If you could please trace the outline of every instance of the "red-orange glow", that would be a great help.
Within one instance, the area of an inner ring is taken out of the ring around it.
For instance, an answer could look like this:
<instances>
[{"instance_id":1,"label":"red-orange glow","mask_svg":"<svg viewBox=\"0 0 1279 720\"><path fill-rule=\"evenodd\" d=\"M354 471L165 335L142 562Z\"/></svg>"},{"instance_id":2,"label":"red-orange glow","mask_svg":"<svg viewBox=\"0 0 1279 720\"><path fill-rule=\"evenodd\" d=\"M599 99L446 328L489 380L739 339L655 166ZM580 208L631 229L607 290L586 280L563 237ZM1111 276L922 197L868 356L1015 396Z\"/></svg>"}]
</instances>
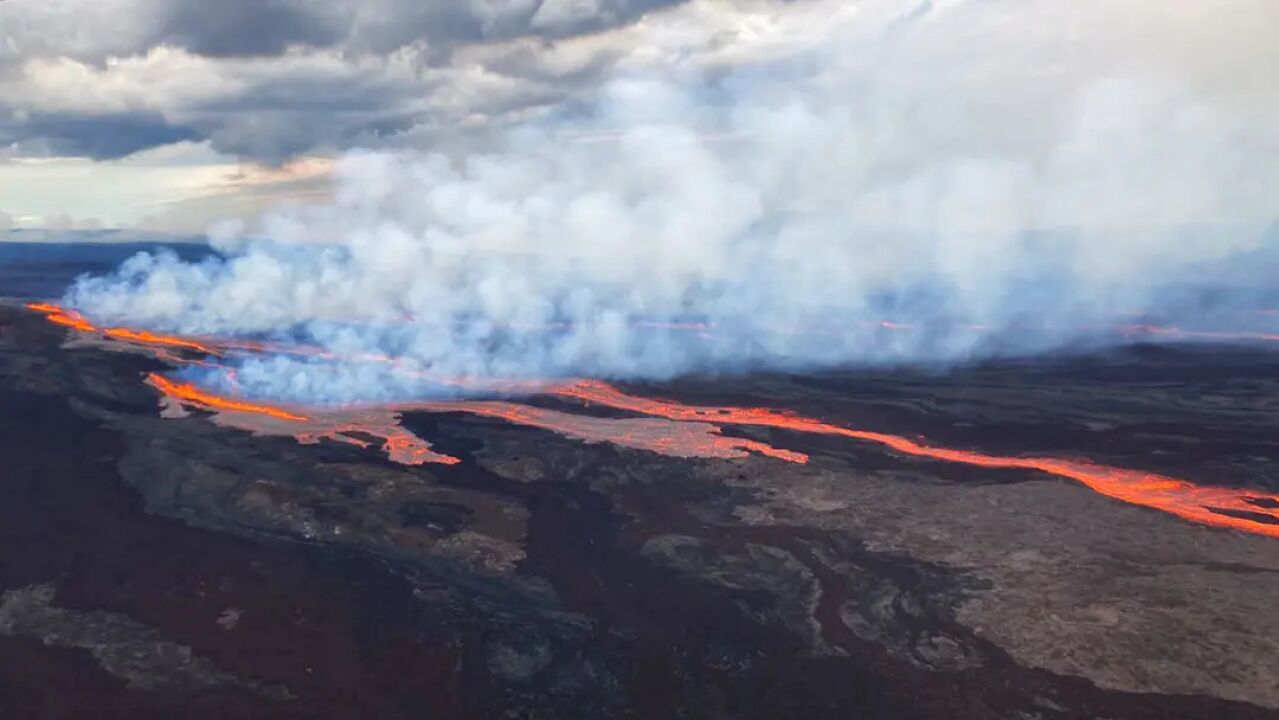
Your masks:
<instances>
[{"instance_id":1,"label":"red-orange glow","mask_svg":"<svg viewBox=\"0 0 1279 720\"><path fill-rule=\"evenodd\" d=\"M218 423L262 434L291 436L303 444L313 444L325 439L366 448L372 443L356 438L356 434L383 439L382 449L392 461L407 465L419 465L427 463L458 464L460 459L431 451L429 444L400 425L398 413L385 409L355 409L316 410L308 416L277 406L245 401L218 395L189 384L179 384L155 373L148 375L148 381L167 396L183 404L193 405L217 413Z\"/></svg>"},{"instance_id":2,"label":"red-orange glow","mask_svg":"<svg viewBox=\"0 0 1279 720\"><path fill-rule=\"evenodd\" d=\"M29 303L26 307L33 311L43 313L50 322L88 333L100 333L106 338L142 345L169 348L185 349L216 356L218 352L208 345L183 337L159 334L143 330L139 331L126 328L110 328L100 329L78 312L49 303Z\"/></svg>"},{"instance_id":3,"label":"red-orange glow","mask_svg":"<svg viewBox=\"0 0 1279 720\"><path fill-rule=\"evenodd\" d=\"M472 401L410 404L399 409L465 412L549 430L591 442L607 442L677 456L740 457L752 451L792 463L807 463L808 456L752 440L722 436L720 425L753 425L797 432L831 435L880 444L904 455L987 468L1037 471L1076 481L1101 494L1128 503L1156 509L1196 522L1279 538L1279 494L1203 486L1167 476L1058 458L1002 456L933 446L896 435L852 429L793 414L761 408L701 407L629 395L601 381L584 381L554 386L535 381L498 381L468 378L443 378L415 369L405 359L374 353L343 357L317 347L242 340L191 339L120 328L100 329L77 312L44 302L26 305L55 324L145 347L173 363L205 362L178 357L166 349L183 349L215 356L232 352L277 352L361 362L378 362L441 384L508 393L546 393L674 421L657 424L639 420L593 418L512 403ZM350 435L359 433L384 439L383 449L395 462L456 464L459 459L433 452L427 443L402 427L393 409L360 408L336 411L316 411L307 416L286 408L224 397L153 374L148 380L164 394L181 402L233 415L235 426L285 435L277 426L263 430L263 422L280 421L305 425L287 433L306 443L325 438L362 446L370 444ZM1126 333L1178 338L1279 341L1279 334L1189 331L1146 325L1132 325L1121 328ZM880 327L905 331L913 327L885 321Z\"/></svg>"},{"instance_id":4,"label":"red-orange glow","mask_svg":"<svg viewBox=\"0 0 1279 720\"><path fill-rule=\"evenodd\" d=\"M308 421L308 417L296 414L274 406L226 398L203 390L193 384L185 383L176 383L156 373L150 373L147 380L163 393L178 400L199 405L207 408L262 415L285 421L301 422Z\"/></svg>"},{"instance_id":5,"label":"red-orange glow","mask_svg":"<svg viewBox=\"0 0 1279 720\"><path fill-rule=\"evenodd\" d=\"M386 437L384 450L392 461L407 465L419 465L430 463L449 465L460 464L461 460L458 458L434 452L417 436L407 431L402 431Z\"/></svg>"},{"instance_id":6,"label":"red-orange glow","mask_svg":"<svg viewBox=\"0 0 1279 720\"><path fill-rule=\"evenodd\" d=\"M553 389L556 395L673 420L763 426L799 432L834 435L881 444L905 455L989 468L1034 470L1074 480L1103 495L1129 503L1153 508L1196 522L1275 537L1279 536L1279 494L1196 485L1187 481L1146 472L1103 466L1081 461L1039 457L1012 457L930 446L901 436L851 429L796 415L758 408L701 407L628 395L603 382L583 381ZM1249 514L1252 518L1268 518L1274 522L1224 514L1220 511Z\"/></svg>"},{"instance_id":7,"label":"red-orange glow","mask_svg":"<svg viewBox=\"0 0 1279 720\"><path fill-rule=\"evenodd\" d=\"M429 463L448 465L460 464L460 459L433 451L428 443L400 425L398 414L386 411L355 410L333 410L312 419L309 424L313 429L294 434L295 439L304 444L313 444L325 439L364 448L372 447L372 443L356 438L353 433L383 439L381 449L391 461L404 465L417 466Z\"/></svg>"},{"instance_id":8,"label":"red-orange glow","mask_svg":"<svg viewBox=\"0 0 1279 720\"><path fill-rule=\"evenodd\" d=\"M26 307L30 310L44 314L50 322L84 332L94 332L98 329L80 314L72 310L64 309L59 306L45 303L28 303Z\"/></svg>"},{"instance_id":9,"label":"red-orange glow","mask_svg":"<svg viewBox=\"0 0 1279 720\"><path fill-rule=\"evenodd\" d=\"M53 323L66 326L81 331L88 332L92 332L96 331L96 327L77 314L71 313L65 314L54 314L47 316L48 320Z\"/></svg>"},{"instance_id":10,"label":"red-orange glow","mask_svg":"<svg viewBox=\"0 0 1279 720\"><path fill-rule=\"evenodd\" d=\"M123 328L108 328L103 331L104 336L114 339L146 345L153 345L190 350L210 355L218 355L217 351L201 343L181 337L157 334L147 331L136 331Z\"/></svg>"}]
</instances>

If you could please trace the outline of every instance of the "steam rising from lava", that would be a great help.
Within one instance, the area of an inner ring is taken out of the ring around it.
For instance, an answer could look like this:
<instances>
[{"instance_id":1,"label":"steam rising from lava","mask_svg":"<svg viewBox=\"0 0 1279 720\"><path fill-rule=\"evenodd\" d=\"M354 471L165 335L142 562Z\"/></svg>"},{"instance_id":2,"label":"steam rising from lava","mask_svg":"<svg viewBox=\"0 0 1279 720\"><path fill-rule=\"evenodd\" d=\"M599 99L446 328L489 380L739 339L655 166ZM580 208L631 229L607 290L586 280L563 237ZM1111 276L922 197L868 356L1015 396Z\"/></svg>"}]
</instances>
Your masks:
<instances>
[{"instance_id":1,"label":"steam rising from lava","mask_svg":"<svg viewBox=\"0 0 1279 720\"><path fill-rule=\"evenodd\" d=\"M992 353L1040 351L1100 336L1121 312L1134 310L1191 328L1204 308L1180 303L1170 288L1206 279L1238 283L1275 244L1279 99L1273 91L1275 5L1268 0L1193 2L952 2L915 5L885 1L831 5L829 19L799 49L761 25L759 47L789 47L766 58L716 55L723 28L652 26L651 52L684 58L655 71L634 60L579 111L562 111L511 132L489 153L454 159L442 153L354 154L340 163L337 198L330 206L278 211L254 227L215 233L226 258L190 265L170 255L139 255L111 276L83 279L67 302L103 322L192 335L286 336L337 353L394 355L401 366L325 362L296 353L246 361L236 378L248 396L308 402L391 401L434 393L402 369L487 377L660 377L689 371L885 362L950 362ZM887 317L921 331L892 332L877 322ZM713 323L710 334L687 329Z\"/></svg>"},{"instance_id":2,"label":"steam rising from lava","mask_svg":"<svg viewBox=\"0 0 1279 720\"><path fill-rule=\"evenodd\" d=\"M604 442L679 457L739 458L755 453L791 463L808 463L808 455L754 440L722 435L720 425L759 426L792 432L831 435L881 445L906 456L995 469L1031 470L1074 480L1107 497L1158 509L1195 522L1279 537L1279 494L1199 485L1171 477L1074 460L1045 457L1003 456L935 446L900 436L845 427L792 413L761 408L707 407L629 395L601 381L585 380L548 385L508 385L505 390L556 396L565 400L599 405L650 417L599 418L504 401L424 401L340 408L292 408L225 396L153 373L146 380L163 394L164 415L182 416L187 405L213 412L214 422L260 434L292 436L306 445L326 440L369 448L377 438L391 461L409 465L461 463L461 459L434 451L428 442L402 426L403 411L463 413L544 429L589 442ZM235 370L185 356L189 353L221 357L230 352L279 352L284 349L233 341L200 340L98 327L75 312L40 302L27 307L44 315L50 322L136 350L150 352L176 365L201 364L235 377ZM498 388L487 380L478 387L488 392ZM452 385L471 385L471 380L454 381ZM305 355L312 348L296 348Z\"/></svg>"}]
</instances>

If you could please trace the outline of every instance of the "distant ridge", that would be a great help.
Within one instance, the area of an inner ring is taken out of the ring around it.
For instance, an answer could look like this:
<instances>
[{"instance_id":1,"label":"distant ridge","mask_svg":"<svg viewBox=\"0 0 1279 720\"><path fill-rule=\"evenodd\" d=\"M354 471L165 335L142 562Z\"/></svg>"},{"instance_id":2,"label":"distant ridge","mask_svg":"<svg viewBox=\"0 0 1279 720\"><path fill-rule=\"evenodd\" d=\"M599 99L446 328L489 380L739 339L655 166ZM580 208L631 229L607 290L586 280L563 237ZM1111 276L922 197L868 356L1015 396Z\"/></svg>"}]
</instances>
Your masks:
<instances>
[{"instance_id":1,"label":"distant ridge","mask_svg":"<svg viewBox=\"0 0 1279 720\"><path fill-rule=\"evenodd\" d=\"M164 240L97 241L13 240L0 241L0 297L50 299L60 297L76 278L84 274L105 274L114 270L125 260L140 252L171 251L190 263L216 254L208 245L201 242L180 241L161 235L151 235ZM70 233L72 237L82 237L81 233Z\"/></svg>"},{"instance_id":2,"label":"distant ridge","mask_svg":"<svg viewBox=\"0 0 1279 720\"><path fill-rule=\"evenodd\" d=\"M170 245L177 244L207 244L207 238L202 235L176 235L153 231L114 228L90 229L15 228L0 232L0 243L56 243L69 244L144 243Z\"/></svg>"}]
</instances>

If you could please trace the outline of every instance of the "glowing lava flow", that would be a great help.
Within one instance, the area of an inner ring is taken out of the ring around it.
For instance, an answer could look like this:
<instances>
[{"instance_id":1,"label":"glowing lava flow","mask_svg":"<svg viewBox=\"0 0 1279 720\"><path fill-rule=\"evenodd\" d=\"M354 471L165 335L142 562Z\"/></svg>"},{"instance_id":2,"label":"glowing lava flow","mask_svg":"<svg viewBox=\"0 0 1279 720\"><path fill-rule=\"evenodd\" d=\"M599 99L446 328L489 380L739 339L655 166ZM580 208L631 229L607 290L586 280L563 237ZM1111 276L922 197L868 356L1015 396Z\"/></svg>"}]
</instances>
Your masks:
<instances>
[{"instance_id":1,"label":"glowing lava flow","mask_svg":"<svg viewBox=\"0 0 1279 720\"><path fill-rule=\"evenodd\" d=\"M239 412L266 416L285 421L302 422L309 420L306 416L295 414L273 406L230 399L207 392L192 384L182 384L176 383L156 373L150 373L147 380L163 393L179 400L213 409Z\"/></svg>"},{"instance_id":2,"label":"glowing lava flow","mask_svg":"<svg viewBox=\"0 0 1279 720\"><path fill-rule=\"evenodd\" d=\"M112 338L145 345L154 345L173 348L185 349L210 355L218 355L217 351L201 343L173 336L160 335L146 331L135 331L124 328L108 328L102 331L105 336Z\"/></svg>"},{"instance_id":3,"label":"glowing lava flow","mask_svg":"<svg viewBox=\"0 0 1279 720\"><path fill-rule=\"evenodd\" d=\"M45 315L46 319L50 322L84 332L96 332L97 328L77 312L63 309L59 306L45 303L28 303L27 308Z\"/></svg>"},{"instance_id":4,"label":"glowing lava flow","mask_svg":"<svg viewBox=\"0 0 1279 720\"><path fill-rule=\"evenodd\" d=\"M171 399L215 411L223 423L257 432L293 436L303 443L317 442L321 437L365 447L371 444L359 438L360 435L382 438L384 451L395 461L414 465L428 462L455 464L459 459L433 452L427 443L399 425L399 411L464 412L540 428L591 442L607 442L681 457L741 457L751 451L793 463L806 463L809 457L759 442L719 434L720 424L762 426L795 432L825 434L880 444L908 456L994 469L1032 470L1074 480L1105 496L1145 507L1151 507L1196 522L1279 538L1279 494L1199 486L1181 479L1085 462L1046 457L1014 457L937 447L894 435L848 428L801 416L762 408L702 407L626 394L602 381L580 381L551 387L539 383L485 383L466 379L434 379L436 382L488 389L543 393L641 414L674 422L653 423L643 419L599 419L506 402L479 401L417 403L386 408L316 410L309 416L280 407L214 395L191 384L180 384L153 373L148 381ZM289 346L230 340L194 340L120 328L100 329L77 312L41 302L27 305L53 323L155 350L175 348L216 356L226 352L286 352ZM1174 329L1131 326L1131 330L1173 337L1227 339L1279 339L1265 334L1190 333ZM338 358L319 348L295 347L292 352L354 361L389 363L398 371L414 372L398 359L374 353L353 358ZM169 361L194 362L180 357L164 355ZM900 330L901 326L885 322L884 327Z\"/></svg>"},{"instance_id":5,"label":"glowing lava flow","mask_svg":"<svg viewBox=\"0 0 1279 720\"><path fill-rule=\"evenodd\" d=\"M138 331L119 327L99 328L78 312L48 303L28 303L27 308L45 315L48 321L87 333L98 333L108 338L139 345L176 349L183 349L208 355L217 355L220 353L209 345L186 338L159 334L147 331Z\"/></svg>"},{"instance_id":6,"label":"glowing lava flow","mask_svg":"<svg viewBox=\"0 0 1279 720\"><path fill-rule=\"evenodd\" d=\"M461 462L458 458L434 452L428 443L401 426L399 413L392 408L377 408L315 409L307 415L277 406L229 398L203 390L191 384L178 383L152 372L147 381L170 400L180 405L194 406L214 413L215 423L263 435L290 436L303 444L314 444L325 439L365 448L371 447L373 443L361 437L379 438L383 441L382 449L392 461L407 465L421 465L426 463L455 464Z\"/></svg>"},{"instance_id":7,"label":"glowing lava flow","mask_svg":"<svg viewBox=\"0 0 1279 720\"><path fill-rule=\"evenodd\" d=\"M603 382L583 381L555 388L553 392L560 396L672 420L760 426L806 433L833 435L880 444L906 455L987 468L1034 470L1074 480L1107 497L1160 510L1196 522L1275 537L1279 537L1279 494L1201 486L1186 481L1151 473L1054 458L1002 456L931 446L899 436L847 428L796 415L759 408L701 407L628 395Z\"/></svg>"}]
</instances>

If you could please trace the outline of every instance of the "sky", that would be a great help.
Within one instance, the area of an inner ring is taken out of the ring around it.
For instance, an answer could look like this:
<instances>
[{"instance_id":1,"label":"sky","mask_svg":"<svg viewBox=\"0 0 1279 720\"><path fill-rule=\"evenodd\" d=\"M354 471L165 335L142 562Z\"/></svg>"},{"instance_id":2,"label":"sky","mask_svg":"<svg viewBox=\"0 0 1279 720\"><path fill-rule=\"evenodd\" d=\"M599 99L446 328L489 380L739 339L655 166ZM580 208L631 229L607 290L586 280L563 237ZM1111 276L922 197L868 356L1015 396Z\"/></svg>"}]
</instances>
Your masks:
<instances>
[{"instance_id":1,"label":"sky","mask_svg":"<svg viewBox=\"0 0 1279 720\"><path fill-rule=\"evenodd\" d=\"M0 4L0 228L86 229L114 227L198 235L222 219L253 217L268 208L323 201L332 195L330 176L335 159L354 149L410 149L464 155L506 128L572 110L615 73L755 62L813 41L831 7L762 0L729 3L675 0L43 0L7 0Z\"/></svg>"},{"instance_id":2,"label":"sky","mask_svg":"<svg viewBox=\"0 0 1279 720\"><path fill-rule=\"evenodd\" d=\"M270 209L330 200L334 164L352 150L440 152L456 158L484 149L512 128L570 115L596 104L596 96L616 77L710 75L785 62L811 48L831 45L830 32L867 9L904 22L937 22L961 48L963 37L990 36L993 40L961 59L964 83L1002 82L1000 64L1034 62L1042 84L1031 74L1017 86L998 86L1012 113L997 120L999 133L1013 143L1036 129L1016 126L1017 116L1066 96L1062 78L1081 73L1103 92L1106 75L1171 78L1166 98L1143 84L1136 101L1180 107L1177 93L1241 123L1238 135L1259 143L1253 154L1275 153L1276 133L1258 130L1277 118L1279 46L1270 34L1279 23L1279 5L1270 0L1195 0L1179 3L1132 0L1123 3L986 0L221 0L5 0L0 3L0 228L125 228L198 235L227 218L252 218ZM561 137L558 142L593 142L600 137ZM1128 91L1120 84L1107 91L1124 100ZM930 62L928 51L911 62Z\"/></svg>"}]
</instances>

